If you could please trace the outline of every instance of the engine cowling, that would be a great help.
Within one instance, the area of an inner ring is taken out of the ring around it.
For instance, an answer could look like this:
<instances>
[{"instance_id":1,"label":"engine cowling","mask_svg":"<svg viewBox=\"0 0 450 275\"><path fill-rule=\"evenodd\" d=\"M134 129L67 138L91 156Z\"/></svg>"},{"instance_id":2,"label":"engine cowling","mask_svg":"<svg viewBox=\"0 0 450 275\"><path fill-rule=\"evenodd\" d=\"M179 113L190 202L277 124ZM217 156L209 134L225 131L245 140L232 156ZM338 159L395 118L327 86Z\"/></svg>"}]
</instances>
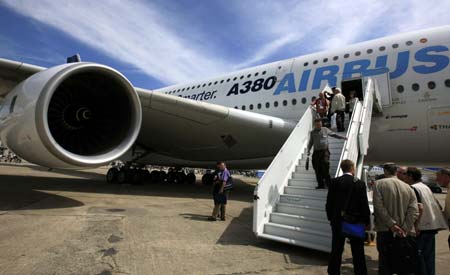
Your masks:
<instances>
[{"instance_id":1,"label":"engine cowling","mask_svg":"<svg viewBox=\"0 0 450 275\"><path fill-rule=\"evenodd\" d=\"M5 98L0 113L0 135L3 142L18 155L30 162L53 168L72 168L98 166L108 163L118 158L130 149L139 134L142 118L142 112L139 97L131 84L122 74L111 68L103 65L92 63L72 63L53 67L33 75L16 86Z\"/></svg>"}]
</instances>

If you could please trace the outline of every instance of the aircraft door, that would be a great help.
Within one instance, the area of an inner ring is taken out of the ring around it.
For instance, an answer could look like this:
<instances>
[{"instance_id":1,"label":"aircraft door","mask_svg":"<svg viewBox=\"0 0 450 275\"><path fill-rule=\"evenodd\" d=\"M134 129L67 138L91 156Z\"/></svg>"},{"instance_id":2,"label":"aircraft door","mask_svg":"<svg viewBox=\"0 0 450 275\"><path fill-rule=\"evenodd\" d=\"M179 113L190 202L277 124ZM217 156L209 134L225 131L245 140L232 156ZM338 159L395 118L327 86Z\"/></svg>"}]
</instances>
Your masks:
<instances>
[{"instance_id":1,"label":"aircraft door","mask_svg":"<svg viewBox=\"0 0 450 275\"><path fill-rule=\"evenodd\" d=\"M376 80L376 90L378 91L382 107L390 107L392 104L391 86L390 83L389 73L388 69L384 69L385 72L381 74L370 76L370 78L372 78Z\"/></svg>"}]
</instances>

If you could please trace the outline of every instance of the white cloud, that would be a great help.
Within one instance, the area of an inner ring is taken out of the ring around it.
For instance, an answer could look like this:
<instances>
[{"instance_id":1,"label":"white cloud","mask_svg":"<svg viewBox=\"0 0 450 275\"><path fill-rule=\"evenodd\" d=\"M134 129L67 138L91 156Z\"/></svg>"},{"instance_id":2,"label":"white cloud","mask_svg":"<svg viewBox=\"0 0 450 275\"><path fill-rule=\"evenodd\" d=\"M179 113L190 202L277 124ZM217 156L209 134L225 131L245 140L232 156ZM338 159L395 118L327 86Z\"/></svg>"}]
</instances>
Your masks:
<instances>
[{"instance_id":1,"label":"white cloud","mask_svg":"<svg viewBox=\"0 0 450 275\"><path fill-rule=\"evenodd\" d=\"M39 1L27 1L5 0L4 3L18 12L56 28L84 43L126 63L130 64L144 72L166 83L172 83L183 82L223 72L231 66L227 62L209 54L202 45L193 41L184 41L180 35L165 27L162 23L165 19L164 14L160 14L150 4L137 1L56 1L49 0Z\"/></svg>"}]
</instances>

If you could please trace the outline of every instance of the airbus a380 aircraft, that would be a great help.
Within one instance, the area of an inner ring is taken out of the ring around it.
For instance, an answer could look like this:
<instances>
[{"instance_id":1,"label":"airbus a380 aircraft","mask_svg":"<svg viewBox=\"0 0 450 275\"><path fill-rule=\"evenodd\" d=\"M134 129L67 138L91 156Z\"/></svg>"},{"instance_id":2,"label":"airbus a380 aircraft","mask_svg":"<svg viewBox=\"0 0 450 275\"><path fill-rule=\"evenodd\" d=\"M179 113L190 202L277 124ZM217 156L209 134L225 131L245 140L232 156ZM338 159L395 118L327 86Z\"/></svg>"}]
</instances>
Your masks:
<instances>
[{"instance_id":1,"label":"airbus a380 aircraft","mask_svg":"<svg viewBox=\"0 0 450 275\"><path fill-rule=\"evenodd\" d=\"M0 58L0 91L4 98L0 113L1 141L25 160L48 167L63 168L79 168L103 165L121 157L128 157L133 148L139 148L141 155L135 158L138 163L187 167L210 167L218 160L225 160L235 169L267 167L313 99L327 86L342 86L344 90L361 90L361 77L368 76L377 77L384 87L380 89L384 115L373 118L370 136L370 150L365 162L378 164L385 161L431 165L449 164L450 159L450 25L359 43L345 48L298 57L246 69L199 82L178 85L156 90L149 90L133 87L125 77L114 69L99 64L79 62L61 65L47 69Z\"/></svg>"}]
</instances>

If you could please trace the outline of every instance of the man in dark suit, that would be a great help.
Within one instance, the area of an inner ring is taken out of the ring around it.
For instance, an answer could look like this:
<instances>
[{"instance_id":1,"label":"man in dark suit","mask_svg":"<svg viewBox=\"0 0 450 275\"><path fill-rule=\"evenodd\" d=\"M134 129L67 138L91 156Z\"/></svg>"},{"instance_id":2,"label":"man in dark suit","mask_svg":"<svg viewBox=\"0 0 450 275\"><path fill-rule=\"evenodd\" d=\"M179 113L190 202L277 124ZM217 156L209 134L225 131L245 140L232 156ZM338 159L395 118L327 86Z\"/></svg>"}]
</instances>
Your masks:
<instances>
[{"instance_id":1,"label":"man in dark suit","mask_svg":"<svg viewBox=\"0 0 450 275\"><path fill-rule=\"evenodd\" d=\"M370 226L370 212L367 195L366 186L364 182L354 177L355 171L355 164L350 160L342 160L341 167L344 175L332 181L328 191L326 206L327 216L332 228L332 248L328 268L328 274L334 275L340 273L342 257L346 238L342 232L342 221L343 212L353 217L356 223L363 223ZM364 251L364 239L350 237L350 242L353 259L354 271L356 275L363 275L367 274L367 270Z\"/></svg>"}]
</instances>

